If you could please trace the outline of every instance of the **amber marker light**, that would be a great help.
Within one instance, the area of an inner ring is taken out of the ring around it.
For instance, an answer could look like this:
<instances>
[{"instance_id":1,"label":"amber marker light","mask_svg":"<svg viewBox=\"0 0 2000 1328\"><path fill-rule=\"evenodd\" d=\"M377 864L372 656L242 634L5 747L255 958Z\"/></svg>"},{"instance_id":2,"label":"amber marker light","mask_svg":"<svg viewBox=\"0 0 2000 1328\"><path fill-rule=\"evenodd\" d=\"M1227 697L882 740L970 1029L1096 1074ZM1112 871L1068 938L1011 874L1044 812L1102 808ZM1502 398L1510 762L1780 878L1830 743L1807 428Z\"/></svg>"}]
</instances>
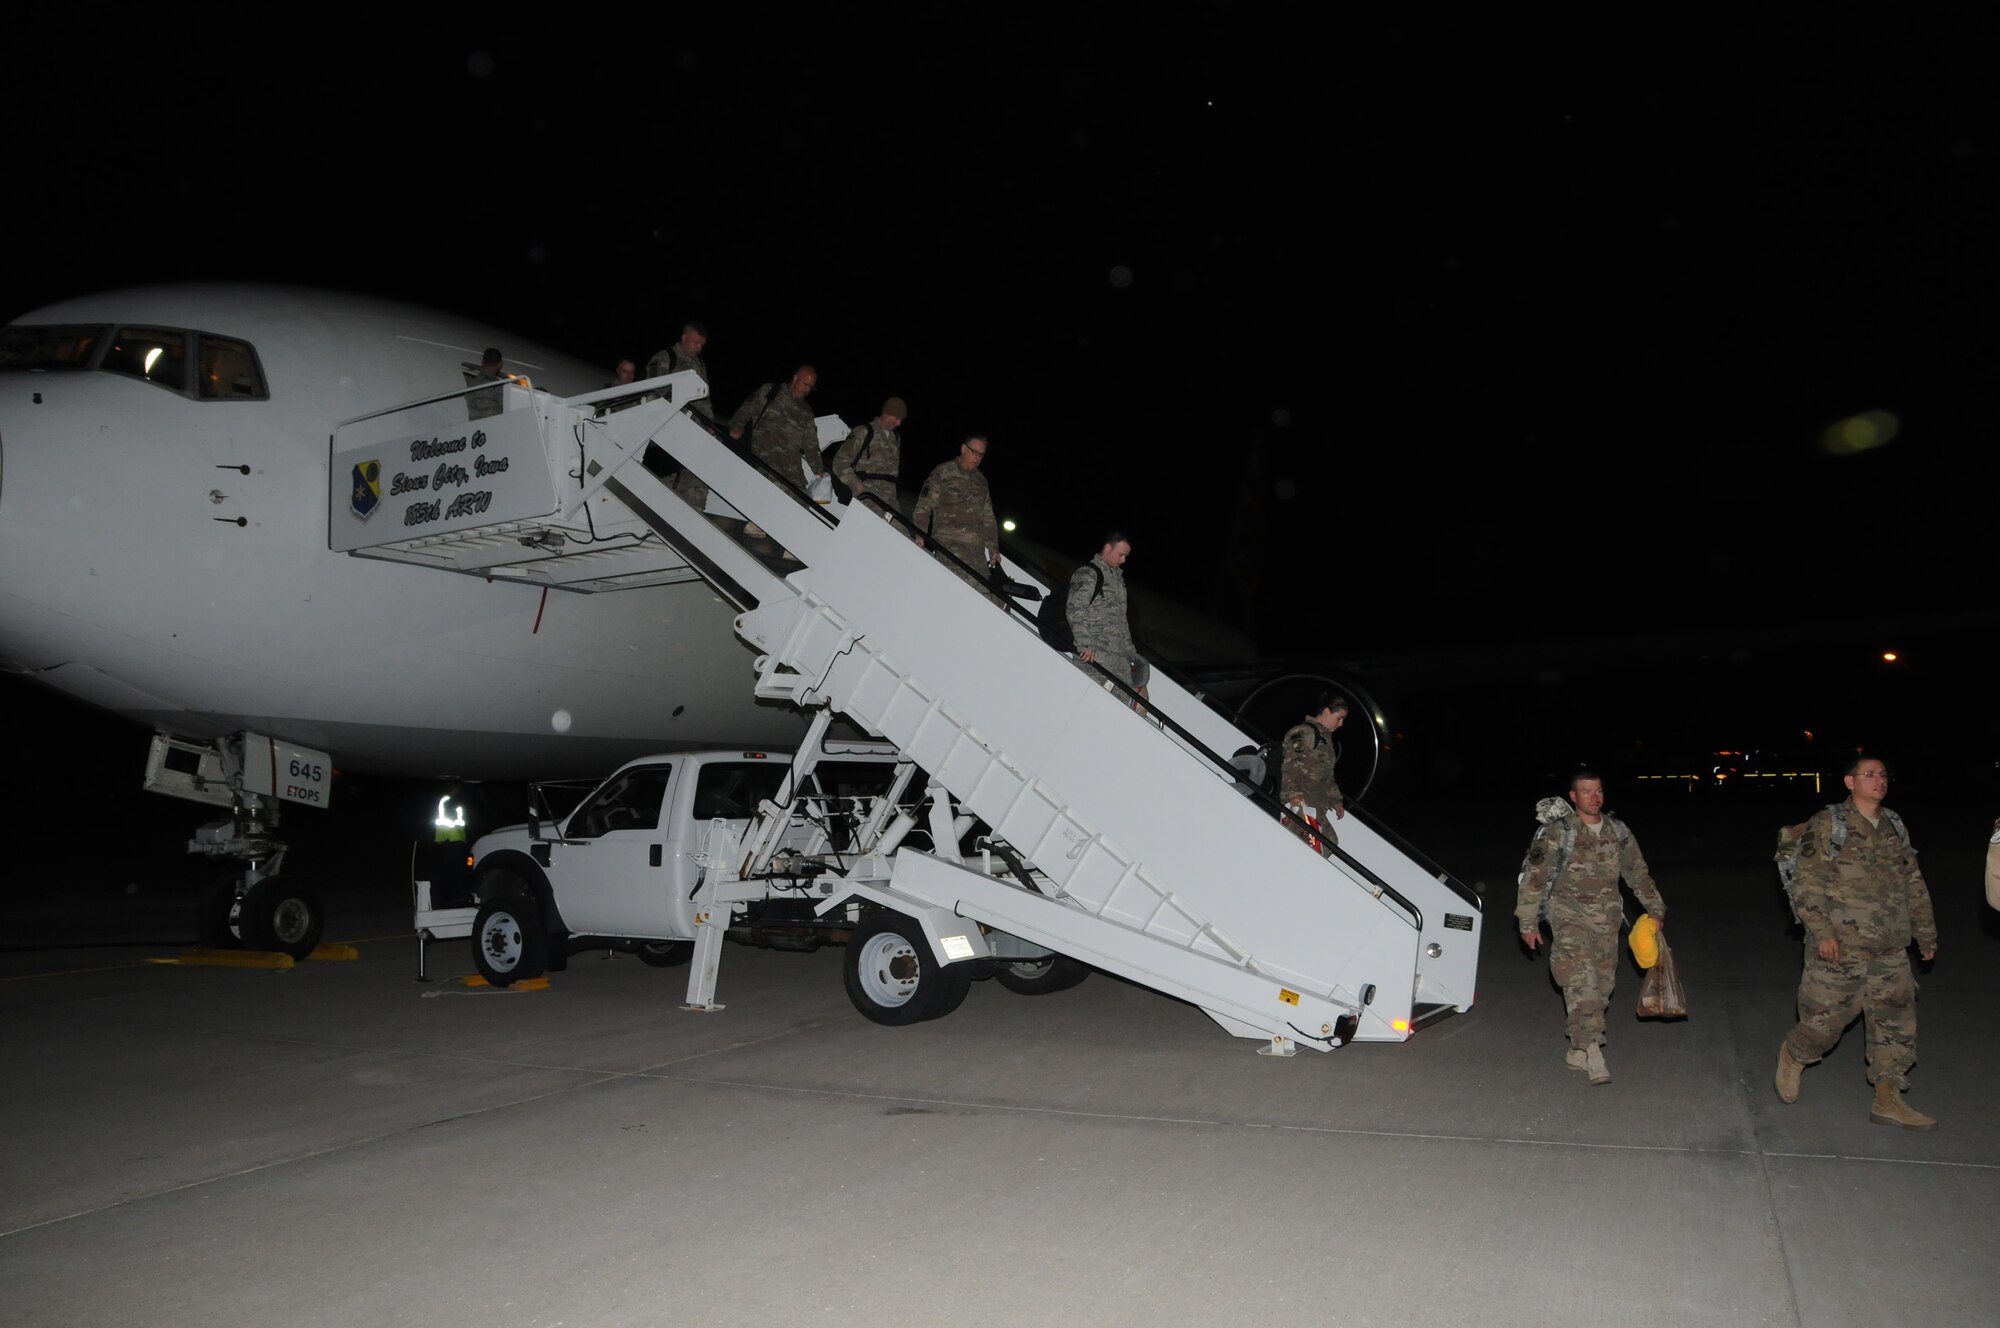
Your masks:
<instances>
[{"instance_id":1,"label":"amber marker light","mask_svg":"<svg viewBox=\"0 0 2000 1328\"><path fill-rule=\"evenodd\" d=\"M1899 656L1895 651L1885 651L1882 655L1883 662L1893 663L1897 661Z\"/></svg>"},{"instance_id":2,"label":"amber marker light","mask_svg":"<svg viewBox=\"0 0 2000 1328\"><path fill-rule=\"evenodd\" d=\"M1409 1021L1405 1019L1394 1019L1391 1025L1392 1029L1397 1032L1407 1032L1409 1029Z\"/></svg>"}]
</instances>

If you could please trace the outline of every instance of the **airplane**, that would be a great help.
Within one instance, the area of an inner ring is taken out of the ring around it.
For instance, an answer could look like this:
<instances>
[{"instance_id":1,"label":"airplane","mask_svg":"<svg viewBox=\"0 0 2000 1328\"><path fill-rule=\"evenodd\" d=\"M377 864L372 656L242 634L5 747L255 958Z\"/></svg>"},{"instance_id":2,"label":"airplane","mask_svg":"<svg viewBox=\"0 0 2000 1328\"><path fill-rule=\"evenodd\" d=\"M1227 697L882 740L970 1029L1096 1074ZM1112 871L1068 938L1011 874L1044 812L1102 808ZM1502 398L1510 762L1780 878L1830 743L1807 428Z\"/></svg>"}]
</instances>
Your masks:
<instances>
[{"instance_id":1,"label":"airplane","mask_svg":"<svg viewBox=\"0 0 2000 1328\"><path fill-rule=\"evenodd\" d=\"M332 550L327 503L331 440L342 421L472 387L484 347L502 347L506 373L564 397L600 389L603 370L488 325L375 297L290 287L182 284L83 295L22 314L0 332L0 667L153 730L146 788L231 811L200 830L190 850L246 867L210 908L211 938L307 953L325 922L319 900L281 877L286 845L274 832L281 802L326 805L335 771L485 782L596 775L647 752L741 745L787 748L806 732L800 714L753 698L753 652L732 630L737 609L694 573L614 594L566 594L497 577L457 576ZM1240 663L1216 672L1218 695L1240 695L1275 680L1242 634L1135 586L1135 610L1162 659L1227 656ZM610 513L575 539L643 540L644 531ZM1275 681L1286 696L1321 680L1293 671ZM1064 576L1076 560L1032 553Z\"/></svg>"}]
</instances>

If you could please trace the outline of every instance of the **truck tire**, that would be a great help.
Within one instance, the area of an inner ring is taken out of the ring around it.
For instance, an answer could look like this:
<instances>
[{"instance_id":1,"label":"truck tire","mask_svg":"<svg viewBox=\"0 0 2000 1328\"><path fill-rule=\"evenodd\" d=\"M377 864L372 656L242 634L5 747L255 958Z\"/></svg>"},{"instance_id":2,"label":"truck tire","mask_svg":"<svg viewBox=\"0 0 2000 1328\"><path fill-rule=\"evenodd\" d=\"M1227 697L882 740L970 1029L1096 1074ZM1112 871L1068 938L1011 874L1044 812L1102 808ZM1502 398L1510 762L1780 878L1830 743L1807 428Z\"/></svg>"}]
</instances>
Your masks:
<instances>
[{"instance_id":1,"label":"truck tire","mask_svg":"<svg viewBox=\"0 0 2000 1328\"><path fill-rule=\"evenodd\" d=\"M475 917L472 944L475 966L488 983L498 988L539 977L546 971L548 950L547 940L535 903L525 896L513 895L483 903Z\"/></svg>"},{"instance_id":2,"label":"truck tire","mask_svg":"<svg viewBox=\"0 0 2000 1328\"><path fill-rule=\"evenodd\" d=\"M848 945L843 960L844 985L854 1007L867 1019L886 1026L905 1026L947 1014L963 1001L971 981L967 964L939 965L919 923L905 915L884 910L862 921Z\"/></svg>"},{"instance_id":3,"label":"truck tire","mask_svg":"<svg viewBox=\"0 0 2000 1328\"><path fill-rule=\"evenodd\" d=\"M649 966L657 968L669 968L684 965L692 958L693 944L689 941L647 942L638 946L635 952L642 962Z\"/></svg>"},{"instance_id":4,"label":"truck tire","mask_svg":"<svg viewBox=\"0 0 2000 1328\"><path fill-rule=\"evenodd\" d=\"M995 976L1000 985L1018 995L1043 995L1072 988L1084 980L1092 971L1088 965L1064 955L1052 954L1041 959L1004 963L996 971Z\"/></svg>"},{"instance_id":5,"label":"truck tire","mask_svg":"<svg viewBox=\"0 0 2000 1328\"><path fill-rule=\"evenodd\" d=\"M313 892L292 885L280 877L271 877L257 883L243 898L238 929L248 948L286 954L295 960L304 959L318 946L325 924L325 910Z\"/></svg>"}]
</instances>

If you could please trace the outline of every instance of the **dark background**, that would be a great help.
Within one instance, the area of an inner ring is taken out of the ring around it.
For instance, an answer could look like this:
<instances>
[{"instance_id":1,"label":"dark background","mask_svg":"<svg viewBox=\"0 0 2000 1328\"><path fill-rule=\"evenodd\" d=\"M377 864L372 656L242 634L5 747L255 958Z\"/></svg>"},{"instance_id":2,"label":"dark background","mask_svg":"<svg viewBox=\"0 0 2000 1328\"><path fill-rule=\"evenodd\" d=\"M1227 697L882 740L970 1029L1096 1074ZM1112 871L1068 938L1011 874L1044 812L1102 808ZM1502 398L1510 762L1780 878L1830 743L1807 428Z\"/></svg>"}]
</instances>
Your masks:
<instances>
[{"instance_id":1,"label":"dark background","mask_svg":"<svg viewBox=\"0 0 2000 1328\"><path fill-rule=\"evenodd\" d=\"M1344 666L1383 702L1406 796L1478 797L1495 782L1537 791L1582 759L1630 780L1738 751L1823 765L1862 745L1899 757L1911 777L1992 787L2000 739L1988 693L1992 639L1992 410L2000 145L1987 25L1946 20L1412 19L1286 7L1206 4L1109 10L941 6L871 11L731 7L727 20L645 8L459 12L440 18L328 12L282 36L262 8L14 19L8 74L17 152L4 186L12 233L0 318L85 290L180 279L249 279L361 289L474 315L606 364L667 345L687 317L708 322L715 393L723 407L808 358L820 369L817 409L866 420L892 392L910 401L903 473L912 483L972 429L990 432L996 502L1034 540L1083 556L1111 523L1133 533L1132 577L1247 630L1270 658Z\"/></svg>"}]
</instances>

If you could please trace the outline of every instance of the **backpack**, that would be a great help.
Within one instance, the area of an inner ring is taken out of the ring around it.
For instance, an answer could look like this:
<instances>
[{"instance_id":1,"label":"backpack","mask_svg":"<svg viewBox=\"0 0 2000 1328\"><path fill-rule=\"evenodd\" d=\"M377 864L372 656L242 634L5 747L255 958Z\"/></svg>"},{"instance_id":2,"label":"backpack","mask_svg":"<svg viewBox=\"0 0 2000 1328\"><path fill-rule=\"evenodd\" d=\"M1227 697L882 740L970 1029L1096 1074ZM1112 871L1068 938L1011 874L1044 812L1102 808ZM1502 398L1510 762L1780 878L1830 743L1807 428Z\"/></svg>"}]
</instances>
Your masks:
<instances>
[{"instance_id":1,"label":"backpack","mask_svg":"<svg viewBox=\"0 0 2000 1328\"><path fill-rule=\"evenodd\" d=\"M834 498L843 505L851 504L856 492L837 476L830 462L826 473L830 479ZM852 469L860 476L866 478L878 478L873 475L864 475L860 468L869 453L875 433L875 426L872 422L867 425L864 439L852 462ZM838 449L834 457L840 455Z\"/></svg>"},{"instance_id":2,"label":"backpack","mask_svg":"<svg viewBox=\"0 0 2000 1328\"><path fill-rule=\"evenodd\" d=\"M1786 898L1795 922L1800 920L1797 910L1798 866L1805 834L1811 824L1810 819L1806 822L1783 827L1779 830L1774 860ZM1844 803L1828 804L1826 809L1831 815L1832 827L1825 856L1830 863L1837 857L1849 835ZM1882 812L1907 850L1910 846L1910 838L1906 827L1899 816L1891 809L1884 807Z\"/></svg>"},{"instance_id":3,"label":"backpack","mask_svg":"<svg viewBox=\"0 0 2000 1328\"><path fill-rule=\"evenodd\" d=\"M1067 617L1067 587L1060 592L1052 589L1044 598L1036 614L1037 628L1043 640L1059 651L1073 655L1077 649L1072 628ZM1101 595L1104 582L1103 571L1093 563L1091 569L1096 577L1095 587L1090 598L1092 603Z\"/></svg>"},{"instance_id":4,"label":"backpack","mask_svg":"<svg viewBox=\"0 0 2000 1328\"><path fill-rule=\"evenodd\" d=\"M1578 821L1572 813L1572 807L1565 798L1545 797L1536 804L1537 830L1531 840L1530 851L1539 839L1544 826L1559 820L1564 822L1554 856L1542 885L1537 914L1546 921L1548 914L1548 904L1554 885L1561 875L1575 847ZM1612 824L1622 851L1631 844L1631 835L1621 820L1606 814L1603 819ZM1516 885L1524 882L1530 866L1525 860Z\"/></svg>"}]
</instances>

